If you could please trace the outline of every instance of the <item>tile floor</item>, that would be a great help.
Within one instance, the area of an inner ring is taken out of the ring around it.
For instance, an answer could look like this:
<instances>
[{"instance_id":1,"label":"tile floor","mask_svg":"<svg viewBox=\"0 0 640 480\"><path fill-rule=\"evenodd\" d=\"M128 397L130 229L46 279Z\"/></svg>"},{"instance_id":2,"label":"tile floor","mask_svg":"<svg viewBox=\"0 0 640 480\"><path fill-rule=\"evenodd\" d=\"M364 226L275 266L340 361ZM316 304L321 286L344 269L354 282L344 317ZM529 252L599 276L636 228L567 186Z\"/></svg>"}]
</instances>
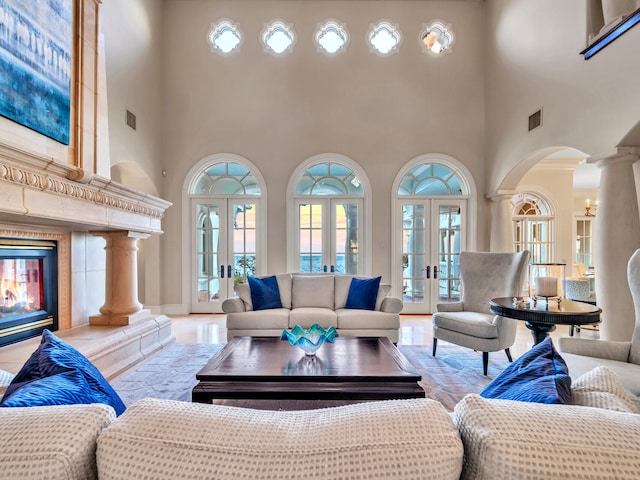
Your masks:
<instances>
[{"instance_id":1,"label":"tile floor","mask_svg":"<svg viewBox=\"0 0 640 480\"><path fill-rule=\"evenodd\" d=\"M172 316L172 333L178 343L207 343L214 344L226 342L225 314L193 314L185 316ZM432 345L431 320L430 315L401 315L401 328L399 345ZM0 348L0 369L15 373L19 370L30 355L38 346L39 338L35 338L20 343ZM60 337L81 351L83 346L89 341L94 342L99 340L99 334L97 330L104 327L94 327L86 326L64 332ZM534 344L530 333L523 322L519 322L515 344L511 348L513 358L517 358ZM554 339L569 335L569 326L559 326L551 335ZM598 331L582 329L580 333L575 334L585 338L598 338Z\"/></svg>"}]
</instances>

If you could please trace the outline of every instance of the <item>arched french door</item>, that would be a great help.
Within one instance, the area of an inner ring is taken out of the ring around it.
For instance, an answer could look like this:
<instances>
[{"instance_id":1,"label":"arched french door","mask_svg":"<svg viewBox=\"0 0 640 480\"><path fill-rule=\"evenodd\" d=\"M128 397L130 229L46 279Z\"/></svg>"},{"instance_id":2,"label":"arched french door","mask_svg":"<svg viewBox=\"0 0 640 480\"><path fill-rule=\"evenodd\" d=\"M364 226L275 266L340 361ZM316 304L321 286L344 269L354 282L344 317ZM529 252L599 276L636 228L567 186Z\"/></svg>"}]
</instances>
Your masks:
<instances>
[{"instance_id":1,"label":"arched french door","mask_svg":"<svg viewBox=\"0 0 640 480\"><path fill-rule=\"evenodd\" d=\"M474 247L475 230L471 232L470 207L471 190L471 184L464 168L448 156L431 154L417 157L398 176L394 184L393 213L393 256L392 260L394 295L402 297L404 305L403 313L425 314L434 312L437 303L460 300L459 255L461 251Z\"/></svg>"},{"instance_id":2,"label":"arched french door","mask_svg":"<svg viewBox=\"0 0 640 480\"><path fill-rule=\"evenodd\" d=\"M289 183L288 197L293 208L288 211L289 246L288 259L288 267L290 271L308 272L333 272L351 274L370 274L370 258L369 245L370 231L368 181L364 173L356 163L346 157L336 154L321 154L308 159L294 172Z\"/></svg>"},{"instance_id":3,"label":"arched french door","mask_svg":"<svg viewBox=\"0 0 640 480\"><path fill-rule=\"evenodd\" d=\"M262 211L264 183L257 171L246 159L230 154L210 156L192 177L189 192L191 264L190 287L190 311L194 313L220 313L223 300L234 295L233 285L237 283L244 283L247 276L261 273L265 270L264 239L267 233L263 231Z\"/></svg>"},{"instance_id":4,"label":"arched french door","mask_svg":"<svg viewBox=\"0 0 640 480\"><path fill-rule=\"evenodd\" d=\"M555 262L555 216L550 203L538 194L530 192L516 193L512 198L512 212L514 239L514 251L518 252L526 250L530 250L530 263L535 264Z\"/></svg>"}]
</instances>

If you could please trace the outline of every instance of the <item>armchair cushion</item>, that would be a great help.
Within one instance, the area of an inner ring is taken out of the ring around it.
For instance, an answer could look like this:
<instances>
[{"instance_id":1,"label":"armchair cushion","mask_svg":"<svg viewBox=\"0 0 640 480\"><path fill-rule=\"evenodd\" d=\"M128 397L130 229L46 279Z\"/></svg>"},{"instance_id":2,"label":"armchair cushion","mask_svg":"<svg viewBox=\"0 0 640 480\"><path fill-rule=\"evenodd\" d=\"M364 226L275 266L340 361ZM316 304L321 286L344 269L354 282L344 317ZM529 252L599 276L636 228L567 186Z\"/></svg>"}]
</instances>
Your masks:
<instances>
[{"instance_id":1,"label":"armchair cushion","mask_svg":"<svg viewBox=\"0 0 640 480\"><path fill-rule=\"evenodd\" d=\"M439 328L456 331L461 334L481 338L496 338L498 335L498 330L496 326L493 322L495 315L486 313L461 311L463 312L452 312L438 312L432 315L432 321L433 325Z\"/></svg>"},{"instance_id":2,"label":"armchair cushion","mask_svg":"<svg viewBox=\"0 0 640 480\"><path fill-rule=\"evenodd\" d=\"M623 412L640 413L640 412L629 392L625 389L617 375L609 368L602 366L598 366L578 378L573 384L571 388L572 396L571 404L578 405L587 406Z\"/></svg>"},{"instance_id":3,"label":"armchair cushion","mask_svg":"<svg viewBox=\"0 0 640 480\"><path fill-rule=\"evenodd\" d=\"M282 308L279 289L276 277L273 276L262 278L248 277L248 281L250 288L252 305L254 310L261 310L277 308Z\"/></svg>"},{"instance_id":4,"label":"armchair cushion","mask_svg":"<svg viewBox=\"0 0 640 480\"><path fill-rule=\"evenodd\" d=\"M531 349L510 365L479 393L482 397L489 398L541 403L556 403L565 404L571 402L571 382L565 362L555 349L550 338L546 339Z\"/></svg>"},{"instance_id":5,"label":"armchair cushion","mask_svg":"<svg viewBox=\"0 0 640 480\"><path fill-rule=\"evenodd\" d=\"M560 352L612 360L623 362L627 362L631 346L631 342L584 339L569 337L560 337L558 345Z\"/></svg>"},{"instance_id":6,"label":"armchair cushion","mask_svg":"<svg viewBox=\"0 0 640 480\"><path fill-rule=\"evenodd\" d=\"M375 310L381 278L380 276L377 277L365 279L352 278L345 306L346 309Z\"/></svg>"}]
</instances>

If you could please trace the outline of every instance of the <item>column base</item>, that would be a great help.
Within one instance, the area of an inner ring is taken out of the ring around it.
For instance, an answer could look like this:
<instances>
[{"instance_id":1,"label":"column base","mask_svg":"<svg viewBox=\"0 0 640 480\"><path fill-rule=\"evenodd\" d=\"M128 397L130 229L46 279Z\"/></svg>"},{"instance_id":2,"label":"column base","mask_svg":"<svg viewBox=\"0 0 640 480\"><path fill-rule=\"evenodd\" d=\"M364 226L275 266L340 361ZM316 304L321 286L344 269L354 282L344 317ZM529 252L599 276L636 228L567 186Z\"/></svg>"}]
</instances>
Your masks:
<instances>
[{"instance_id":1,"label":"column base","mask_svg":"<svg viewBox=\"0 0 640 480\"><path fill-rule=\"evenodd\" d=\"M147 309L143 309L134 313L123 315L119 315L115 314L109 315L102 314L89 317L89 325L115 326L121 326L134 325L150 318L151 318L151 310Z\"/></svg>"}]
</instances>

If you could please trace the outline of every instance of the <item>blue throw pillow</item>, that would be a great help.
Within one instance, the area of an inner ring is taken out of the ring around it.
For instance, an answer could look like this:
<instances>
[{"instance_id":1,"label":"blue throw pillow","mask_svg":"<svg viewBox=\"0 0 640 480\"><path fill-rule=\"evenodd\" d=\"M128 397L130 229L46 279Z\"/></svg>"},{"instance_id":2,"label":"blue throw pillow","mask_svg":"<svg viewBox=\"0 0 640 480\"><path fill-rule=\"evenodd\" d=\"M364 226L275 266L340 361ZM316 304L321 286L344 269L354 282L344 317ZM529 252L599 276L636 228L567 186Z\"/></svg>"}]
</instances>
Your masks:
<instances>
[{"instance_id":1,"label":"blue throw pillow","mask_svg":"<svg viewBox=\"0 0 640 480\"><path fill-rule=\"evenodd\" d=\"M264 278L248 277L248 281L250 288L251 299L253 307L253 310L260 310L278 308L282 308L282 306L278 284L275 276L271 276Z\"/></svg>"},{"instance_id":2,"label":"blue throw pillow","mask_svg":"<svg viewBox=\"0 0 640 480\"><path fill-rule=\"evenodd\" d=\"M365 279L353 278L351 282L345 306L346 309L355 309L374 310L375 308L381 277L377 277Z\"/></svg>"},{"instance_id":3,"label":"blue throw pillow","mask_svg":"<svg viewBox=\"0 0 640 480\"><path fill-rule=\"evenodd\" d=\"M85 357L70 345L58 338L48 330L44 330L40 346L31 356L15 377L7 389L0 405L4 407L17 407L51 405L103 403L113 407L117 415L123 413L126 407L118 395L97 368Z\"/></svg>"},{"instance_id":4,"label":"blue throw pillow","mask_svg":"<svg viewBox=\"0 0 640 480\"><path fill-rule=\"evenodd\" d=\"M571 400L571 381L566 363L554 348L551 338L547 337L544 341L535 346L511 364L483 389L480 395L486 398L502 399L551 404L568 404Z\"/></svg>"}]
</instances>

